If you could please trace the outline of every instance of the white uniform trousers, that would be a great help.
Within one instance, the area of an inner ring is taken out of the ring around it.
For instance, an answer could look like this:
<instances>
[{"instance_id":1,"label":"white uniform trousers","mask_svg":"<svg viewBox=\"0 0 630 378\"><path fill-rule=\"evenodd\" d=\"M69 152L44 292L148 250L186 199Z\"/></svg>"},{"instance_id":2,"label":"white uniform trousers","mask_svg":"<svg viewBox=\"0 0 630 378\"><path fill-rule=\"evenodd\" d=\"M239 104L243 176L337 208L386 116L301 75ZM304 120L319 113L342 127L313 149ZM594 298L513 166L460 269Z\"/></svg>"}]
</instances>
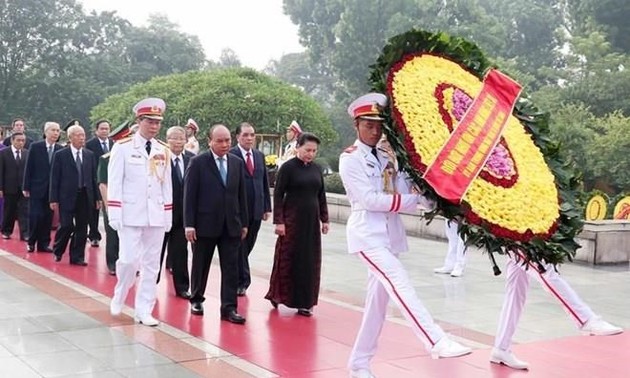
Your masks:
<instances>
[{"instance_id":1,"label":"white uniform trousers","mask_svg":"<svg viewBox=\"0 0 630 378\"><path fill-rule=\"evenodd\" d=\"M453 221L445 221L445 231L448 241L448 249L443 266L448 269L452 269L456 266L464 267L466 263L466 252L465 244L461 237L458 234L458 223Z\"/></svg>"},{"instance_id":2,"label":"white uniform trousers","mask_svg":"<svg viewBox=\"0 0 630 378\"><path fill-rule=\"evenodd\" d=\"M444 331L434 322L431 316L418 297L406 272L398 257L385 248L380 248L361 252L357 254L368 267L369 271L365 308L362 322L349 361L349 368L353 370L369 368L369 362L376 352L378 339L386 316L388 301L392 299L411 326L414 332L429 350L445 335Z\"/></svg>"},{"instance_id":3,"label":"white uniform trousers","mask_svg":"<svg viewBox=\"0 0 630 378\"><path fill-rule=\"evenodd\" d=\"M536 279L544 289L560 302L564 309L576 323L579 328L595 315L591 308L585 303L569 285L555 270L551 264L545 264L546 273L540 273L535 263L529 263L523 266L523 261L517 253L511 252L511 256L507 260L506 266L507 274L505 295L494 346L502 350L510 350L512 339L525 304L529 283L529 277Z\"/></svg>"},{"instance_id":4,"label":"white uniform trousers","mask_svg":"<svg viewBox=\"0 0 630 378\"><path fill-rule=\"evenodd\" d=\"M157 285L156 281L159 268L161 249L165 231L164 227L137 227L123 226L118 232L120 243L119 257L116 264L117 283L114 292L113 301L123 304L127 296L129 290L134 284L136 277L136 272L140 271L139 283L136 289L135 304L135 314L139 317L146 317L152 313L156 298Z\"/></svg>"}]
</instances>

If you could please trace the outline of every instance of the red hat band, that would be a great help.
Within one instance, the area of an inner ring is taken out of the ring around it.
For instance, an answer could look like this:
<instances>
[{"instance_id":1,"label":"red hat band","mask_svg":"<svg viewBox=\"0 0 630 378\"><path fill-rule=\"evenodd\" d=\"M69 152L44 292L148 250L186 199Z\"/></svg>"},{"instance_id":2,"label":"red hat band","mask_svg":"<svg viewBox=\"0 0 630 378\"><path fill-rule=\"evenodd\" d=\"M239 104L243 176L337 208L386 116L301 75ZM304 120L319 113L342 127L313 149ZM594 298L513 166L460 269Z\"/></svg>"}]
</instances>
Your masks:
<instances>
[{"instance_id":1,"label":"red hat band","mask_svg":"<svg viewBox=\"0 0 630 378\"><path fill-rule=\"evenodd\" d=\"M374 103L373 104L369 104L360 106L356 108L355 108L353 113L354 117L355 118L368 115L380 115L382 110L380 106L378 104Z\"/></svg>"},{"instance_id":2,"label":"red hat band","mask_svg":"<svg viewBox=\"0 0 630 378\"><path fill-rule=\"evenodd\" d=\"M162 115L162 110L161 108L156 106L151 106L153 107L144 107L137 110L136 114L139 116L147 115L160 116Z\"/></svg>"}]
</instances>

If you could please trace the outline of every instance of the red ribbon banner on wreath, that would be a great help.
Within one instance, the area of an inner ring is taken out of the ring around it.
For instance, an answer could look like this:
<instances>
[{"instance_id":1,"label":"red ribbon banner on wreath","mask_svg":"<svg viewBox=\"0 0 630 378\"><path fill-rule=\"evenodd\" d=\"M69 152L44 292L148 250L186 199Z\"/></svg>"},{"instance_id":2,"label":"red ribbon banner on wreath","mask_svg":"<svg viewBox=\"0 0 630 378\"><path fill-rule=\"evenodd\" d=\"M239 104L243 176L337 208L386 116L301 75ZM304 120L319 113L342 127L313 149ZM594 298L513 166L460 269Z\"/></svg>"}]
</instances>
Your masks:
<instances>
[{"instance_id":1,"label":"red ribbon banner on wreath","mask_svg":"<svg viewBox=\"0 0 630 378\"><path fill-rule=\"evenodd\" d=\"M454 203L459 203L485 164L490 154L498 142L510 116L522 88L519 84L497 70L491 70L485 77L482 89L445 144L425 173L424 178L440 196Z\"/></svg>"}]
</instances>

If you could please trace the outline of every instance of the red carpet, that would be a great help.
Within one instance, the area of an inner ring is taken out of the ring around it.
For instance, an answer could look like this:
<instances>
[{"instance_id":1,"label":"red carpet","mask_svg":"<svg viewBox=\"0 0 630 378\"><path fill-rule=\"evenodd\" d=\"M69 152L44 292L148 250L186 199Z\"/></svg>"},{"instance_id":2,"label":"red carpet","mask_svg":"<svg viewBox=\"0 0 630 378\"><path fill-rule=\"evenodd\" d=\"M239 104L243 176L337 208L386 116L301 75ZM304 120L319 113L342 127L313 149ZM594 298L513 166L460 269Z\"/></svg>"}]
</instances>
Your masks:
<instances>
[{"instance_id":1,"label":"red carpet","mask_svg":"<svg viewBox=\"0 0 630 378\"><path fill-rule=\"evenodd\" d=\"M359 312L321 301L311 318L296 316L294 311L283 307L275 311L263 297L267 288L267 281L255 276L247 297L239 298L239 312L247 318L246 326L233 325L219 320L219 266L213 266L207 291L206 312L204 317L191 316L188 302L174 296L169 273L162 276L167 278L160 283L155 316L170 325L200 338L283 377L346 377L348 373L345 367L361 317ZM378 354L373 363L373 372L379 377L467 377L511 377L525 375L529 377L630 377L630 333L608 337L572 337L515 346L514 350L518 357L530 363L531 369L528 373L488 363L489 349L475 350L471 355L456 359L432 360L408 327L388 321L381 336ZM61 263L54 263L52 253L27 253L25 243L13 239L0 241L0 248L100 293L111 297L116 279L108 275L105 263L104 248L87 248L86 257L89 267L69 266L67 253ZM460 329L452 333L471 335L476 333ZM487 344L488 337L479 337L475 341ZM132 305L134 293L130 293L127 304Z\"/></svg>"}]
</instances>

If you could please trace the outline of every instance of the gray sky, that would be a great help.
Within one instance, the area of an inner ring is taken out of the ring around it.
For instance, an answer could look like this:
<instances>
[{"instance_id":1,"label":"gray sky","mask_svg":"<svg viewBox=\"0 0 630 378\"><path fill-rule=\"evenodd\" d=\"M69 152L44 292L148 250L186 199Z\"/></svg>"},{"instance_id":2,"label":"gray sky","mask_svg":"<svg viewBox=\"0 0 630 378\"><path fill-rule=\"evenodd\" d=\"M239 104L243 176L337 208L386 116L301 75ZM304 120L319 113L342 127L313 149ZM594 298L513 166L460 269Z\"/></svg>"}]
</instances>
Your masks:
<instances>
[{"instance_id":1,"label":"gray sky","mask_svg":"<svg viewBox=\"0 0 630 378\"><path fill-rule=\"evenodd\" d=\"M282 0L82 0L78 0L87 12L91 11L116 10L118 15L128 20L135 25L141 26L145 24L149 14L156 13L164 14L173 22L179 25L181 31L198 36L209 59L217 60L222 49L228 47L235 51L244 65L258 69L263 69L270 59L276 59L285 54L305 50L299 43L296 27L282 11Z\"/></svg>"}]
</instances>

